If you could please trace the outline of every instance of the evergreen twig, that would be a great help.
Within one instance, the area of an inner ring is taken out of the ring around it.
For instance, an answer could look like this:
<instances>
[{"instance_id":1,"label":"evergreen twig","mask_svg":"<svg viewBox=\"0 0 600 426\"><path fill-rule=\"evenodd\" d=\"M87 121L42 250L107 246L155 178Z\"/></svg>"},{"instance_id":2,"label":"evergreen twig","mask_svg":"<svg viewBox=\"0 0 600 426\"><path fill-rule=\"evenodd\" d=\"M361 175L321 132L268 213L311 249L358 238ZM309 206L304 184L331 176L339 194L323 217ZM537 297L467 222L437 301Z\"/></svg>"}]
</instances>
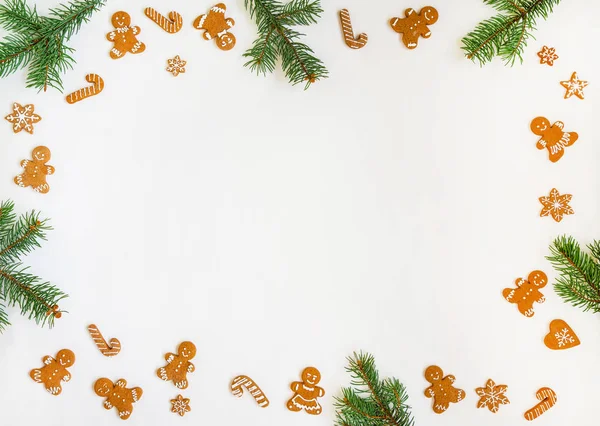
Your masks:
<instances>
[{"instance_id":1,"label":"evergreen twig","mask_svg":"<svg viewBox=\"0 0 600 426\"><path fill-rule=\"evenodd\" d=\"M46 240L46 231L51 229L48 225L46 219L40 221L39 214L33 211L17 218L14 212L14 204L10 201L2 201L0 205L0 333L10 324L5 310L7 306L19 306L22 315L28 316L42 326L48 323L51 328L55 319L62 315L56 304L67 296L49 282L44 282L38 277L28 272L28 268L23 266L20 262L21 257L40 247L40 240Z\"/></svg>"},{"instance_id":2,"label":"evergreen twig","mask_svg":"<svg viewBox=\"0 0 600 426\"><path fill-rule=\"evenodd\" d=\"M507 65L513 65L517 58L523 63L523 53L529 38L536 38L531 34L535 29L537 19L547 19L554 7L558 5L561 0L482 0L487 4L495 8L499 14L478 24L475 29L462 39L463 49L466 53L467 58L478 62L483 65L491 61L496 56L500 56Z\"/></svg>"},{"instance_id":3,"label":"evergreen twig","mask_svg":"<svg viewBox=\"0 0 600 426\"><path fill-rule=\"evenodd\" d=\"M600 241L595 241L588 246L590 254L583 251L576 240L569 236L557 237L550 247L551 256L546 257L560 274L554 285L555 291L567 302L586 311L590 310L595 313L600 312Z\"/></svg>"},{"instance_id":4,"label":"evergreen twig","mask_svg":"<svg viewBox=\"0 0 600 426\"><path fill-rule=\"evenodd\" d=\"M372 355L362 352L347 358L350 365L345 369L352 375L351 387L342 389L342 397L335 397L336 417L336 426L414 426L414 421L410 412L410 408L406 403L408 397L405 387L395 378L386 378L381 380Z\"/></svg>"},{"instance_id":5,"label":"evergreen twig","mask_svg":"<svg viewBox=\"0 0 600 426\"><path fill-rule=\"evenodd\" d=\"M88 21L93 13L99 10L104 4L106 0L73 0L69 3L50 10L48 17L39 17L35 7L28 6L25 0L6 0L5 4L0 4L0 25L10 33L0 41L0 78L5 77L23 68L28 67L28 73L26 87L31 87L46 91L48 86L63 91L61 74L72 68L75 62L71 54L75 51L64 44Z\"/></svg>"},{"instance_id":6,"label":"evergreen twig","mask_svg":"<svg viewBox=\"0 0 600 426\"><path fill-rule=\"evenodd\" d=\"M245 0L245 6L251 17L256 19L259 36L254 42L252 47L245 52L243 56L251 59L245 65L258 74L270 73L275 70L277 59L281 58L283 71L292 85L305 82L305 90L313 83L328 76L328 72L321 60L315 57L312 49L298 40L304 35L288 27L298 25L305 26L316 23L322 12L319 0L293 0L285 5L276 0Z\"/></svg>"}]
</instances>

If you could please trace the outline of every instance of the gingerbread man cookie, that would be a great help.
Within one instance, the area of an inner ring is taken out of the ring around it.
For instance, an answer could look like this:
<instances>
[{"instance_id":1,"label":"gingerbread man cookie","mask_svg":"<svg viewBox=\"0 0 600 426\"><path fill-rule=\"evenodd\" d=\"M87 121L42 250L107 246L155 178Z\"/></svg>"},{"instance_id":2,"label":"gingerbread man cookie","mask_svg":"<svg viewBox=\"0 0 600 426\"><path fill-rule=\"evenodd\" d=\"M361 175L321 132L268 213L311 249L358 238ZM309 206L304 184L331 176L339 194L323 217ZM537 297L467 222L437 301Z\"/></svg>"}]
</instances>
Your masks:
<instances>
[{"instance_id":1,"label":"gingerbread man cookie","mask_svg":"<svg viewBox=\"0 0 600 426\"><path fill-rule=\"evenodd\" d=\"M301 374L302 382L293 382L290 387L294 394L294 396L288 401L287 406L288 410L296 412L301 411L303 408L308 414L317 415L321 414L322 408L317 398L324 396L325 392L323 388L316 386L321 381L321 373L315 367L306 367Z\"/></svg>"},{"instance_id":2,"label":"gingerbread man cookie","mask_svg":"<svg viewBox=\"0 0 600 426\"><path fill-rule=\"evenodd\" d=\"M194 27L199 30L205 30L202 37L206 40L216 39L216 43L219 48L225 51L230 50L236 45L236 37L227 31L236 24L232 18L225 18L226 4L220 3L211 8L208 14L201 15L196 18L193 24Z\"/></svg>"},{"instance_id":3,"label":"gingerbread man cookie","mask_svg":"<svg viewBox=\"0 0 600 426\"><path fill-rule=\"evenodd\" d=\"M436 23L439 17L438 11L434 7L426 6L421 9L418 14L413 8L405 9L405 18L396 17L391 19L390 22L391 27L398 33L403 34L402 40L406 47L410 49L415 49L418 45L419 37L428 38L431 36L431 32L428 27L428 26Z\"/></svg>"},{"instance_id":4,"label":"gingerbread man cookie","mask_svg":"<svg viewBox=\"0 0 600 426\"><path fill-rule=\"evenodd\" d=\"M165 357L167 365L158 369L157 374L158 377L165 381L171 380L178 389L185 389L188 387L187 374L195 371L195 366L189 361L196 356L196 347L192 342L186 341L179 345L177 354L167 353Z\"/></svg>"},{"instance_id":5,"label":"gingerbread man cookie","mask_svg":"<svg viewBox=\"0 0 600 426\"><path fill-rule=\"evenodd\" d=\"M532 122L530 127L533 133L541 138L536 145L539 150L548 149L550 161L555 162L561 159L564 154L564 148L573 145L578 139L578 133L574 132L563 132L564 122L558 121L551 125L548 119L540 116L535 118Z\"/></svg>"},{"instance_id":6,"label":"gingerbread man cookie","mask_svg":"<svg viewBox=\"0 0 600 426\"><path fill-rule=\"evenodd\" d=\"M44 146L37 146L32 153L32 160L23 160L20 165L24 169L23 173L14 178L14 182L18 185L22 187L30 186L37 192L44 194L49 192L50 188L46 181L46 176L54 174L55 168L52 166L45 164L50 161L51 155L50 150Z\"/></svg>"},{"instance_id":7,"label":"gingerbread man cookie","mask_svg":"<svg viewBox=\"0 0 600 426\"><path fill-rule=\"evenodd\" d=\"M434 399L433 404L433 411L438 414L445 412L449 407L451 403L457 403L464 399L465 395L466 395L464 390L455 388L453 385L455 378L453 375L443 376L443 370L437 366L429 366L425 372L425 379L433 385L429 387L424 391L425 396Z\"/></svg>"},{"instance_id":8,"label":"gingerbread man cookie","mask_svg":"<svg viewBox=\"0 0 600 426\"><path fill-rule=\"evenodd\" d=\"M548 279L546 274L542 271L537 270L530 273L527 280L520 278L515 280L516 289L512 288L505 288L503 291L503 295L506 300L511 303L517 304L519 310L525 317L531 317L534 315L533 302L542 303L545 301L544 295L538 290L546 286Z\"/></svg>"},{"instance_id":9,"label":"gingerbread man cookie","mask_svg":"<svg viewBox=\"0 0 600 426\"><path fill-rule=\"evenodd\" d=\"M119 11L112 15L112 24L115 28L115 30L107 34L107 39L115 44L114 45L110 52L111 59L118 59L123 57L128 52L134 54L138 54L145 51L145 44L137 40L137 35L140 35L141 29L136 26L131 26L131 19L129 14L123 11Z\"/></svg>"},{"instance_id":10,"label":"gingerbread man cookie","mask_svg":"<svg viewBox=\"0 0 600 426\"><path fill-rule=\"evenodd\" d=\"M117 409L120 418L124 420L128 419L131 415L133 410L133 403L139 401L143 393L142 389L138 387L130 388L126 388L127 382L125 379L120 379L114 383L107 378L99 378L94 385L94 390L97 395L103 397L107 397L103 405L108 410L114 407Z\"/></svg>"},{"instance_id":11,"label":"gingerbread man cookie","mask_svg":"<svg viewBox=\"0 0 600 426\"><path fill-rule=\"evenodd\" d=\"M57 353L56 360L50 356L45 356L42 360L45 366L39 369L34 369L30 371L30 376L35 382L44 384L46 390L53 395L59 395L62 391L61 382L67 382L71 379L71 375L67 368L72 366L75 362L75 355L70 349L62 349Z\"/></svg>"}]
</instances>

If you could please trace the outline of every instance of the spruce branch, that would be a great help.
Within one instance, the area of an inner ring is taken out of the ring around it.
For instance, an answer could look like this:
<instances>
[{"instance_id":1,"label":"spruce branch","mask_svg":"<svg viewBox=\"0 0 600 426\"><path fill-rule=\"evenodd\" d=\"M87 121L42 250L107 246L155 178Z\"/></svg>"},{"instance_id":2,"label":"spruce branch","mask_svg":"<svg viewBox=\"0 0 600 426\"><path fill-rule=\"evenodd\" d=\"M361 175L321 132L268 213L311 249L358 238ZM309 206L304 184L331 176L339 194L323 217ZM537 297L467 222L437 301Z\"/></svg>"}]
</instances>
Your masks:
<instances>
[{"instance_id":1,"label":"spruce branch","mask_svg":"<svg viewBox=\"0 0 600 426\"><path fill-rule=\"evenodd\" d=\"M482 0L487 4L495 8L499 14L478 24L475 29L462 39L463 48L468 59L479 62L481 66L491 61L495 56L499 56L504 60L506 65L514 65L517 58L523 63L523 53L529 38L536 38L531 34L535 29L537 19L547 19L555 6L559 4L561 0Z\"/></svg>"},{"instance_id":2,"label":"spruce branch","mask_svg":"<svg viewBox=\"0 0 600 426\"><path fill-rule=\"evenodd\" d=\"M320 5L320 0L293 0L285 5L276 0L245 0L245 6L251 17L256 20L259 36L254 42L251 48L246 51L243 56L249 58L245 65L258 74L264 74L271 73L275 70L277 59L281 58L283 70L290 83L294 85L305 82L305 90L313 83L328 76L328 72L321 60L314 56L314 51L307 45L299 41L304 34L302 34L290 28L290 26L306 26L315 24L323 11Z\"/></svg>"},{"instance_id":3,"label":"spruce branch","mask_svg":"<svg viewBox=\"0 0 600 426\"><path fill-rule=\"evenodd\" d=\"M9 323L5 308L9 306L18 306L22 314L35 321L42 326L48 323L51 328L55 318L60 318L61 312L56 304L67 296L53 285L28 272L28 268L22 265L19 259L40 246L40 240L46 240L46 231L51 229L48 225L46 219L40 220L39 214L33 211L17 218L14 212L14 204L10 201L2 201L0 205L0 333Z\"/></svg>"},{"instance_id":4,"label":"spruce branch","mask_svg":"<svg viewBox=\"0 0 600 426\"><path fill-rule=\"evenodd\" d=\"M561 236L556 239L550 247L551 256L546 257L560 274L554 285L555 291L567 302L586 311L590 310L595 313L600 312L600 242L596 241L587 246L591 255L583 251L578 243L572 236Z\"/></svg>"},{"instance_id":5,"label":"spruce branch","mask_svg":"<svg viewBox=\"0 0 600 426\"><path fill-rule=\"evenodd\" d=\"M372 355L362 352L347 358L349 364L346 369L352 377L351 383L352 387L342 388L342 397L335 397L336 417L336 426L414 426L414 421L410 412L410 408L406 403L408 397L405 387L395 378L388 378L381 380Z\"/></svg>"},{"instance_id":6,"label":"spruce branch","mask_svg":"<svg viewBox=\"0 0 600 426\"><path fill-rule=\"evenodd\" d=\"M23 68L28 67L28 73L26 87L31 87L46 91L48 86L63 91L61 74L72 68L75 62L71 55L74 50L65 45L74 34L78 32L83 24L89 21L93 13L97 11L105 4L105 0L73 0L69 3L50 10L48 17L40 17L35 8L31 8L24 0L6 0L6 4L0 5L0 25L10 33L0 43L0 78L5 77Z\"/></svg>"}]
</instances>

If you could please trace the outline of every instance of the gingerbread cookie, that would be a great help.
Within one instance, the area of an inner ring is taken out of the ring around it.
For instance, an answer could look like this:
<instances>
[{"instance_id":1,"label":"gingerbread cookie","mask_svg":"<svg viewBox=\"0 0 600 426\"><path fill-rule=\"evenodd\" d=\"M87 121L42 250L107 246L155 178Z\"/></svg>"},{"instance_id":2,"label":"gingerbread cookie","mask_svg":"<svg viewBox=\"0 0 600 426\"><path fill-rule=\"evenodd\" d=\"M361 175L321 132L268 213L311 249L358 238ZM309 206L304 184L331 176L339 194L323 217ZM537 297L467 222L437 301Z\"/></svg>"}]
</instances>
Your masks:
<instances>
[{"instance_id":1,"label":"gingerbread cookie","mask_svg":"<svg viewBox=\"0 0 600 426\"><path fill-rule=\"evenodd\" d=\"M564 132L564 122L558 121L551 125L548 119L540 116L535 118L532 122L530 127L534 134L541 137L536 145L539 150L548 149L550 161L555 162L561 159L564 154L564 148L573 145L578 139L578 134L575 132Z\"/></svg>"},{"instance_id":2,"label":"gingerbread cookie","mask_svg":"<svg viewBox=\"0 0 600 426\"><path fill-rule=\"evenodd\" d=\"M181 59L179 55L177 55L173 58L167 60L167 66L166 71L170 72L173 76L177 77L180 73L185 73L186 71L185 67L187 62L186 61Z\"/></svg>"},{"instance_id":3,"label":"gingerbread cookie","mask_svg":"<svg viewBox=\"0 0 600 426\"><path fill-rule=\"evenodd\" d=\"M125 379L120 379L114 383L110 380L106 378L99 378L94 385L94 390L97 395L106 398L103 404L106 409L109 410L114 407L116 408L120 418L124 420L128 419L131 415L133 410L133 403L139 401L144 391L140 387L128 388L126 387L127 383Z\"/></svg>"},{"instance_id":4,"label":"gingerbread cookie","mask_svg":"<svg viewBox=\"0 0 600 426\"><path fill-rule=\"evenodd\" d=\"M533 420L537 418L549 409L556 403L557 399L556 393L550 388L546 387L539 389L536 394L536 398L541 401L529 410L524 413L525 419L529 421Z\"/></svg>"},{"instance_id":5,"label":"gingerbread cookie","mask_svg":"<svg viewBox=\"0 0 600 426\"><path fill-rule=\"evenodd\" d=\"M13 113L5 116L5 120L6 120L13 124L13 131L15 134L24 130L32 135L34 131L33 124L37 123L41 120L40 116L34 113L35 107L33 104L28 104L23 106L18 103L13 103Z\"/></svg>"},{"instance_id":6,"label":"gingerbread cookie","mask_svg":"<svg viewBox=\"0 0 600 426\"><path fill-rule=\"evenodd\" d=\"M560 350L569 349L579 345L580 341L578 337L570 326L563 320L559 319L554 319L549 326L549 332L544 339L544 344L549 348L553 350Z\"/></svg>"},{"instance_id":7,"label":"gingerbread cookie","mask_svg":"<svg viewBox=\"0 0 600 426\"><path fill-rule=\"evenodd\" d=\"M571 76L570 80L564 81L559 82L566 90L564 98L567 99L574 95L580 99L584 100L584 94L583 89L588 86L588 81L583 81L578 78L577 72L573 72L572 76Z\"/></svg>"},{"instance_id":8,"label":"gingerbread cookie","mask_svg":"<svg viewBox=\"0 0 600 426\"><path fill-rule=\"evenodd\" d=\"M61 382L67 382L71 379L71 375L67 368L71 367L75 362L75 355L70 349L62 349L57 353L56 360L50 356L46 356L42 359L44 366L39 369L34 369L30 371L30 376L35 382L44 384L46 390L53 395L59 395L62 391Z\"/></svg>"},{"instance_id":9,"label":"gingerbread cookie","mask_svg":"<svg viewBox=\"0 0 600 426\"><path fill-rule=\"evenodd\" d=\"M540 59L540 64L546 64L549 66L553 66L555 60L559 58L559 57L555 52L555 48L550 48L546 46L543 46L542 50L537 53L537 54Z\"/></svg>"},{"instance_id":10,"label":"gingerbread cookie","mask_svg":"<svg viewBox=\"0 0 600 426\"><path fill-rule=\"evenodd\" d=\"M304 409L308 414L317 415L321 414L322 408L317 398L324 396L325 392L323 388L316 386L321 381L321 373L315 367L306 367L301 374L302 382L293 382L290 387L294 394L292 398L287 403L288 410L295 412L300 411Z\"/></svg>"},{"instance_id":11,"label":"gingerbread cookie","mask_svg":"<svg viewBox=\"0 0 600 426\"><path fill-rule=\"evenodd\" d=\"M192 342L186 341L179 345L177 354L167 353L165 357L167 365L158 369L157 372L157 376L164 381L172 381L177 388L184 389L188 388L187 374L195 371L195 366L189 361L196 356L196 347Z\"/></svg>"},{"instance_id":12,"label":"gingerbread cookie","mask_svg":"<svg viewBox=\"0 0 600 426\"><path fill-rule=\"evenodd\" d=\"M179 414L180 416L184 416L187 412L191 411L190 399L185 398L180 394L174 399L170 400L172 405L171 412Z\"/></svg>"},{"instance_id":13,"label":"gingerbread cookie","mask_svg":"<svg viewBox=\"0 0 600 426\"><path fill-rule=\"evenodd\" d=\"M406 47L410 49L415 49L418 45L419 37L428 38L431 36L431 32L428 27L428 26L436 23L439 16L438 12L434 7L426 6L421 9L418 14L412 7L405 10L405 18L396 17L391 19L390 22L391 27L398 33L403 34L402 40Z\"/></svg>"},{"instance_id":14,"label":"gingerbread cookie","mask_svg":"<svg viewBox=\"0 0 600 426\"><path fill-rule=\"evenodd\" d=\"M225 51L230 50L236 45L236 37L227 31L236 24L232 18L225 18L226 4L220 3L211 8L208 14L198 16L192 25L199 30L205 30L202 37L206 40L216 39L216 43L219 48Z\"/></svg>"},{"instance_id":15,"label":"gingerbread cookie","mask_svg":"<svg viewBox=\"0 0 600 426\"><path fill-rule=\"evenodd\" d=\"M455 378L453 375L443 376L443 370L437 366L429 366L425 372L425 378L432 385L424 391L425 396L429 398L433 398L433 411L438 414L445 412L449 407L451 403L457 403L464 399L465 395L466 395L464 390L455 388L453 385Z\"/></svg>"},{"instance_id":16,"label":"gingerbread cookie","mask_svg":"<svg viewBox=\"0 0 600 426\"><path fill-rule=\"evenodd\" d=\"M162 28L165 32L172 34L176 33L180 31L183 25L183 21L182 17L178 12L174 11L169 12L169 19L165 18L162 14L158 13L154 8L149 7L144 10L144 14L150 19Z\"/></svg>"},{"instance_id":17,"label":"gingerbread cookie","mask_svg":"<svg viewBox=\"0 0 600 426\"><path fill-rule=\"evenodd\" d=\"M520 278L516 279L515 284L517 288L505 288L503 291L503 295L506 300L511 303L517 304L518 309L525 317L532 317L534 314L533 303L544 303L545 299L543 294L538 290L546 286L548 280L547 275L542 271L536 270L530 273L527 280Z\"/></svg>"},{"instance_id":18,"label":"gingerbread cookie","mask_svg":"<svg viewBox=\"0 0 600 426\"><path fill-rule=\"evenodd\" d=\"M364 33L360 33L355 39L350 16L348 9L342 9L340 12L340 19L343 33L345 41L348 47L355 49L359 49L363 47L367 44L368 40L368 36Z\"/></svg>"},{"instance_id":19,"label":"gingerbread cookie","mask_svg":"<svg viewBox=\"0 0 600 426\"><path fill-rule=\"evenodd\" d=\"M509 404L510 402L506 396L504 395L507 390L507 385L496 385L492 379L488 379L485 386L486 387L476 388L476 392L480 399L477 405L478 408L488 408L493 413L498 412L500 404L501 405Z\"/></svg>"},{"instance_id":20,"label":"gingerbread cookie","mask_svg":"<svg viewBox=\"0 0 600 426\"><path fill-rule=\"evenodd\" d=\"M539 198L540 203L543 205L542 211L540 213L540 217L550 216L557 222L561 222L564 215L571 215L575 212L569 204L572 198L572 194L567 194L561 195L555 187L550 192L550 196L544 196Z\"/></svg>"},{"instance_id":21,"label":"gingerbread cookie","mask_svg":"<svg viewBox=\"0 0 600 426\"><path fill-rule=\"evenodd\" d=\"M54 167L46 164L50 160L51 156L50 150L44 146L37 146L32 153L32 160L23 160L20 165L24 170L24 172L14 178L14 182L18 185L22 187L30 186L37 192L44 194L49 192L50 188L46 181L46 176L54 174L55 170Z\"/></svg>"},{"instance_id":22,"label":"gingerbread cookie","mask_svg":"<svg viewBox=\"0 0 600 426\"><path fill-rule=\"evenodd\" d=\"M93 85L78 90L68 95L67 95L66 99L69 104L73 104L89 97L95 96L103 91L104 87L104 80L98 75L94 73L86 75L85 80Z\"/></svg>"},{"instance_id":23,"label":"gingerbread cookie","mask_svg":"<svg viewBox=\"0 0 600 426\"><path fill-rule=\"evenodd\" d=\"M241 398L244 392L245 387L250 393L260 407L265 408L269 405L269 400L258 385L251 379L248 376L242 375L236 377L232 380L230 388L234 396Z\"/></svg>"},{"instance_id":24,"label":"gingerbread cookie","mask_svg":"<svg viewBox=\"0 0 600 426\"><path fill-rule=\"evenodd\" d=\"M109 342L105 340L98 328L95 324L88 325L88 330L92 338L100 351L104 356L109 357L116 356L120 352L121 348L121 344L119 340L115 338L111 338Z\"/></svg>"},{"instance_id":25,"label":"gingerbread cookie","mask_svg":"<svg viewBox=\"0 0 600 426\"><path fill-rule=\"evenodd\" d=\"M121 58L127 53L138 54L145 51L145 44L137 40L137 36L140 34L141 30L138 26L131 26L131 19L129 14L123 11L119 11L112 15L112 24L115 30L107 34L107 39L115 44L114 45L110 52L110 57L113 59L117 59Z\"/></svg>"}]
</instances>

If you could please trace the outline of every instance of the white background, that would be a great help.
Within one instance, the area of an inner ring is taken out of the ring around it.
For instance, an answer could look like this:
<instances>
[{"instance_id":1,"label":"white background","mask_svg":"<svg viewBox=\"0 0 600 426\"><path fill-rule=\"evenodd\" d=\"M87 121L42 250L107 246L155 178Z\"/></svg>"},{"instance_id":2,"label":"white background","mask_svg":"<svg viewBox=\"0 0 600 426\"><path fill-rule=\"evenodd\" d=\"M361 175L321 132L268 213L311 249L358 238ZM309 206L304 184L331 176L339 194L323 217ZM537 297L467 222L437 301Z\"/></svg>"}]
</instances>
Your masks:
<instances>
[{"instance_id":1,"label":"white background","mask_svg":"<svg viewBox=\"0 0 600 426\"><path fill-rule=\"evenodd\" d=\"M536 389L550 385L558 394L558 404L535 422L539 425L597 425L599 317L565 305L548 284L545 304L535 306L536 316L527 319L502 298L502 289L537 268L546 271L553 283L555 274L545 257L553 237L567 232L585 243L600 237L597 120L592 111L599 98L597 40L600 3L584 0L563 2L526 48L524 65L507 68L499 61L481 68L462 57L460 38L495 11L480 0L437 1L440 19L431 29L433 36L409 52L387 21L420 4L406 1L327 0L320 23L305 29L307 42L330 69L331 77L306 90L289 85L279 69L264 79L244 68L242 54L257 34L241 0L228 1L228 15L235 19L236 48L223 53L190 24L214 3L178 1L155 3L112 1L72 40L77 66L65 76L65 94L85 86L84 74L95 71L107 84L101 95L70 106L56 90L38 94L25 88L23 71L0 81L0 115L9 114L13 102L34 103L42 119L33 134L13 134L9 122L0 122L0 199L14 199L20 212L36 208L54 225L48 243L24 260L34 271L71 295L60 307L68 311L52 330L42 329L10 309L11 326L0 338L0 415L2 425L93 426L121 423L115 411L106 411L92 387L97 377L124 378L145 390L128 425L331 425L334 419L333 399L349 382L344 359L356 349L373 352L382 376L395 376L406 384L417 425L525 425L523 413L536 403ZM174 351L182 340L192 340L198 346L197 369L183 395L191 400L192 412L182 419L170 412L170 402L180 391L154 376L166 352ZM320 368L326 393L321 417L289 412L284 404L292 395L288 387L308 364ZM552 164L528 126L538 114L560 121L581 137L558 164ZM61 396L53 397L29 378L28 371L62 348L71 348L78 358ZM41 195L12 183L21 162L38 145L48 145L57 174L49 178L50 194ZM424 397L424 368L437 363L468 395L442 415L432 413L432 400ZM121 9L129 12L148 50L116 61L109 59L110 15ZM564 318L581 337L581 347L553 353L542 344L550 320ZM573 195L574 214L559 224L540 216L539 198L554 188ZM507 385L510 403L497 414L478 408L475 390L489 378ZM266 410L258 408L248 394L240 401L229 393L229 382L236 374L247 374L257 381L272 402ZM181 12L185 28L169 36L142 14L145 6ZM337 12L349 7L355 30L370 35L367 47L355 52L343 43ZM85 328L95 322L107 338L119 337L124 349L113 359L101 356ZM565 99L560 82L575 72L590 83L585 100ZM541 66L535 53L545 44L556 47L560 58L553 67ZM176 78L165 71L166 60L177 54L188 61L187 73ZM40 13L57 2L38 1Z\"/></svg>"}]
</instances>

